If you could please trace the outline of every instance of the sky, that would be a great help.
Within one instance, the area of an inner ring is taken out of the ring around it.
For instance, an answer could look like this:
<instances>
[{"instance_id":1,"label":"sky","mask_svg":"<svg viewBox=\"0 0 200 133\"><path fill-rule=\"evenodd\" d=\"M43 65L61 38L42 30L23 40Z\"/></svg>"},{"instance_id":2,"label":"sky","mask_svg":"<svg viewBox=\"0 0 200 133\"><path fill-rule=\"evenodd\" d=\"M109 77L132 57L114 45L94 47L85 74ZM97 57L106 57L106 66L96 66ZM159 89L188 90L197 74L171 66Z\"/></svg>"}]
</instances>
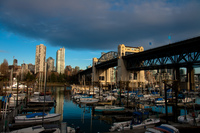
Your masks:
<instances>
[{"instance_id":1,"label":"sky","mask_svg":"<svg viewBox=\"0 0 200 133\"><path fill-rule=\"evenodd\" d=\"M86 66L92 65L92 57L101 58L101 52L117 51L118 44L123 44L134 47L143 46L145 51L146 50L161 46L195 37L200 36L200 0L41 0L0 0L0 63L2 63L5 58L11 66L13 61L13 57L18 60L18 65L24 63L28 64L30 63L35 64L35 57L36 45L43 44L47 47L46 58L51 57L56 59L56 51L63 47L65 48L65 65L78 66L82 69L86 69ZM169 34L171 37L170 41L168 38ZM150 41L152 45L149 45Z\"/></svg>"}]
</instances>

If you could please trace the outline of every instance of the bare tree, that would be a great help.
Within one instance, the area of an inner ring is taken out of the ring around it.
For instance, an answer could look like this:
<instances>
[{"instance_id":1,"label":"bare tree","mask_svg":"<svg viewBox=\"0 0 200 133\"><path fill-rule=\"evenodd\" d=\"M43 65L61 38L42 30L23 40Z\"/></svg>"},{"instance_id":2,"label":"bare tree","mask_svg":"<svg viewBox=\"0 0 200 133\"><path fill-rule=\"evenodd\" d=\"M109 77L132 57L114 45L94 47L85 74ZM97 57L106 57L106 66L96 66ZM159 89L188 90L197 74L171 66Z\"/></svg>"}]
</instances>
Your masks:
<instances>
[{"instance_id":1,"label":"bare tree","mask_svg":"<svg viewBox=\"0 0 200 133\"><path fill-rule=\"evenodd\" d=\"M5 77L9 77L8 70L9 72L8 62L5 58L3 62L0 66L0 70L1 74L5 76Z\"/></svg>"}]
</instances>

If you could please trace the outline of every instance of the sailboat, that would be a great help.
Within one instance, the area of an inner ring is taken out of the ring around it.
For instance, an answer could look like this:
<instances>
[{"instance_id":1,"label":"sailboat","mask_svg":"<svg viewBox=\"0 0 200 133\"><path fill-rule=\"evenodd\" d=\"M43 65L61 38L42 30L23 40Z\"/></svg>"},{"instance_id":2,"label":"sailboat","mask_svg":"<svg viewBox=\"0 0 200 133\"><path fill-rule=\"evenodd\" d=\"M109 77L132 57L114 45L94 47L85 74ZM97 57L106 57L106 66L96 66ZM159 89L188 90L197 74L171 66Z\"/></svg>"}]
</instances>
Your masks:
<instances>
[{"instance_id":1,"label":"sailboat","mask_svg":"<svg viewBox=\"0 0 200 133\"><path fill-rule=\"evenodd\" d=\"M183 123L195 124L197 124L195 123L200 121L200 114L197 114L197 112L195 112L195 109L194 102L192 102L193 106L193 112L190 114L191 113L187 114L186 113L186 107L187 99L189 99L189 98L188 96L184 103L185 105L185 115L179 116L178 117L178 122ZM192 100L192 96L191 94L191 98Z\"/></svg>"},{"instance_id":2,"label":"sailboat","mask_svg":"<svg viewBox=\"0 0 200 133\"><path fill-rule=\"evenodd\" d=\"M43 106L43 112L38 113L34 113L20 116L15 116L15 123L23 123L38 122L43 122L41 123L48 121L48 122L59 121L60 119L61 114L51 113L53 114L45 113L45 105L46 99L46 95L44 92ZM46 72L47 74L46 67L46 62L45 65L45 77L44 81L45 81L44 88L45 90L43 91L46 92Z\"/></svg>"},{"instance_id":3,"label":"sailboat","mask_svg":"<svg viewBox=\"0 0 200 133\"><path fill-rule=\"evenodd\" d=\"M18 116L15 117L15 123L22 123L26 122L24 123L37 122L42 122L42 118L44 122L48 122L59 121L60 119L61 114L48 114L41 112L39 113L34 113L26 115Z\"/></svg>"},{"instance_id":4,"label":"sailboat","mask_svg":"<svg viewBox=\"0 0 200 133\"><path fill-rule=\"evenodd\" d=\"M95 109L96 112L109 111L120 111L126 109L124 107L120 107L112 105L107 105L103 106L96 106Z\"/></svg>"},{"instance_id":5,"label":"sailboat","mask_svg":"<svg viewBox=\"0 0 200 133\"><path fill-rule=\"evenodd\" d=\"M60 133L61 132L59 128L60 127L54 126L48 127L44 127L40 125L36 126L35 126L21 129L12 131L9 133L27 133L25 132L30 133L40 133L44 132L45 133L45 132L52 133L50 132L56 133Z\"/></svg>"}]
</instances>

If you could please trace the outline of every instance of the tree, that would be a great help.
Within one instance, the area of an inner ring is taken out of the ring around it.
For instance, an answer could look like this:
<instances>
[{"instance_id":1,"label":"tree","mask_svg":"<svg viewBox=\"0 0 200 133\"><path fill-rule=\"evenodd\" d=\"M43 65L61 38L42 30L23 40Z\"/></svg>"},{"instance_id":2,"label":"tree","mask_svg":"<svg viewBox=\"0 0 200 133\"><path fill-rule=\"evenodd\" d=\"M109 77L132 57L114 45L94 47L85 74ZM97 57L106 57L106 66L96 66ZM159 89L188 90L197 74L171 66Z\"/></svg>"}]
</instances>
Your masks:
<instances>
[{"instance_id":1,"label":"tree","mask_svg":"<svg viewBox=\"0 0 200 133\"><path fill-rule=\"evenodd\" d=\"M53 82L57 82L57 75L56 77L55 73L51 73L50 81Z\"/></svg>"},{"instance_id":2,"label":"tree","mask_svg":"<svg viewBox=\"0 0 200 133\"><path fill-rule=\"evenodd\" d=\"M8 73L9 69L7 60L5 58L2 64L1 63L0 70L1 74L5 76L7 78L9 78L9 74Z\"/></svg>"},{"instance_id":3,"label":"tree","mask_svg":"<svg viewBox=\"0 0 200 133\"><path fill-rule=\"evenodd\" d=\"M26 81L31 81L35 80L35 79L34 75L30 74L30 72L28 72L25 78Z\"/></svg>"}]
</instances>

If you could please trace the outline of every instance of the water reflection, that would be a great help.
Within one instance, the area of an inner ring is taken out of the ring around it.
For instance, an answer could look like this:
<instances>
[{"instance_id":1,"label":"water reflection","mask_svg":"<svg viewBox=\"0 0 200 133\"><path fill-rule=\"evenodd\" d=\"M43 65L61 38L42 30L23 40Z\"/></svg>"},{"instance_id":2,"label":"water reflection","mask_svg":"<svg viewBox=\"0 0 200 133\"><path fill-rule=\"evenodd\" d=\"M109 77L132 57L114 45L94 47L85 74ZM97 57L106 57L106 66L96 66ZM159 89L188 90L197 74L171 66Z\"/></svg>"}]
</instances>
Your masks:
<instances>
[{"instance_id":1,"label":"water reflection","mask_svg":"<svg viewBox=\"0 0 200 133\"><path fill-rule=\"evenodd\" d=\"M61 115L61 122L66 122L68 126L80 127L81 132L89 133L102 132L108 132L112 122L106 122L107 119L106 116L96 115L96 113L93 117L92 108L91 106L87 106L84 104L78 104L70 99L71 95L71 93L70 88L58 87L49 87L46 89L52 92L52 96L56 99L56 106L49 112L56 113L60 113Z\"/></svg>"}]
</instances>

